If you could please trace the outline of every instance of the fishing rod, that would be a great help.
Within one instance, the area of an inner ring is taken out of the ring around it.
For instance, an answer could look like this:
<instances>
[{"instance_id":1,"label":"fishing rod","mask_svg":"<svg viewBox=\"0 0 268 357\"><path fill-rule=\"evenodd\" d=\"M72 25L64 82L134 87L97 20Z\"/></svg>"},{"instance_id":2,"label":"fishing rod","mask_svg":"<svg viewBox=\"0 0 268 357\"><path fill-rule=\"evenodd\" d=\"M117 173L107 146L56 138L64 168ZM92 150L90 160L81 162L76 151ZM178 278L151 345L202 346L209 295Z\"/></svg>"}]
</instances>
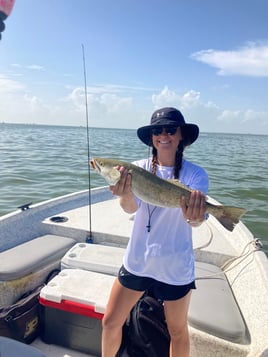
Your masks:
<instances>
[{"instance_id":1,"label":"fishing rod","mask_svg":"<svg viewBox=\"0 0 268 357\"><path fill-rule=\"evenodd\" d=\"M85 102L86 118L87 138L87 155L88 161L87 159L88 175L88 203L89 209L88 213L89 225L89 233L87 237L86 238L86 242L91 243L92 243L93 239L92 238L92 234L91 213L91 178L89 162L90 160L90 144L89 125L88 110L87 89L87 79L86 70L85 57L84 46L82 43L83 68L84 76L84 84Z\"/></svg>"}]
</instances>

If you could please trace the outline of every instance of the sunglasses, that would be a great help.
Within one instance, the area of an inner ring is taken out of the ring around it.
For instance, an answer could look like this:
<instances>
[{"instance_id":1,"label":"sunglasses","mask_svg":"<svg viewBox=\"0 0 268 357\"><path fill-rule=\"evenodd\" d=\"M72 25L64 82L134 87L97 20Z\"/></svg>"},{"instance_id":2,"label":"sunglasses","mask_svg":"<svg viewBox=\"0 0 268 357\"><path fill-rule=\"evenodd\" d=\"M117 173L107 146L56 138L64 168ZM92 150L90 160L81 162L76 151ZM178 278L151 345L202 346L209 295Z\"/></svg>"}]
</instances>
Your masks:
<instances>
[{"instance_id":1,"label":"sunglasses","mask_svg":"<svg viewBox=\"0 0 268 357\"><path fill-rule=\"evenodd\" d=\"M177 128L179 127L175 126L171 126L167 127L163 126L165 127L161 127L153 128L152 130L152 134L156 136L158 136L162 134L163 130L165 130L165 133L168 135L175 135L176 131L177 133Z\"/></svg>"}]
</instances>

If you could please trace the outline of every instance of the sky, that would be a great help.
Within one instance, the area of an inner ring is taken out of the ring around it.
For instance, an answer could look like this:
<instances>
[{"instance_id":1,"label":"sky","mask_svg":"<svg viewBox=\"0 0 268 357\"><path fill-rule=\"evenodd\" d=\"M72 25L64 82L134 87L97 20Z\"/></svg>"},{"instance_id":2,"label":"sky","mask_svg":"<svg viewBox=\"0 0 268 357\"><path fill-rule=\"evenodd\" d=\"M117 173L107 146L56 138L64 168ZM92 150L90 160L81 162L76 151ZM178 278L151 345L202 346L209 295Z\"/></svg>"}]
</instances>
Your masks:
<instances>
[{"instance_id":1,"label":"sky","mask_svg":"<svg viewBox=\"0 0 268 357\"><path fill-rule=\"evenodd\" d=\"M160 107L171 106L180 109L188 123L196 123L202 132L248 133L268 135L268 0L263 0L16 0L13 10L5 22L6 27L0 42L0 122L84 126L88 120L90 127L123 128L136 128L149 124L152 112Z\"/></svg>"}]
</instances>

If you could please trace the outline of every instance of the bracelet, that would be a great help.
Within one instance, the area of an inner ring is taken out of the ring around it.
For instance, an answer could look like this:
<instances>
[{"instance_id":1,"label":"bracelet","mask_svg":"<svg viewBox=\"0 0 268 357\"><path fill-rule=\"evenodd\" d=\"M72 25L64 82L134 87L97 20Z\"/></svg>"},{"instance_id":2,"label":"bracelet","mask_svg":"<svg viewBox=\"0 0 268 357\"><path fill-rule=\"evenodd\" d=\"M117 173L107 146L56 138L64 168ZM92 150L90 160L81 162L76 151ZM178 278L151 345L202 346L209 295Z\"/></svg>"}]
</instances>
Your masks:
<instances>
[{"instance_id":1,"label":"bracelet","mask_svg":"<svg viewBox=\"0 0 268 357\"><path fill-rule=\"evenodd\" d=\"M189 219L186 219L186 222L191 225L196 226L197 226L201 225L203 221L193 221Z\"/></svg>"}]
</instances>

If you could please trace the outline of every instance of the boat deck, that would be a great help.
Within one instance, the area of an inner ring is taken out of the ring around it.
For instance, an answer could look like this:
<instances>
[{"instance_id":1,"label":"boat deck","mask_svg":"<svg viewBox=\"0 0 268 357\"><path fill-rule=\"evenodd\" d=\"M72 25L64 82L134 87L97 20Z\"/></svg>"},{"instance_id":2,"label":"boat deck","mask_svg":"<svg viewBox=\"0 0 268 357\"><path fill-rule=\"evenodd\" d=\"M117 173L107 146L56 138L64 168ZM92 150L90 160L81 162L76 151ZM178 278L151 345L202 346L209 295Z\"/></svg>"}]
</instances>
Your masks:
<instances>
[{"instance_id":1,"label":"boat deck","mask_svg":"<svg viewBox=\"0 0 268 357\"><path fill-rule=\"evenodd\" d=\"M95 203L91 208L91 220L92 224L91 228L92 234L92 238L95 243L114 245L125 247L127 244L131 230L133 225L134 215L125 213L120 207L118 198L111 200ZM227 232L218 223L218 231L215 227L215 218L210 216L206 223L197 228L193 228L193 244L196 251L201 249L204 251L222 254L229 257L236 255L237 253L232 244L226 245L226 241L222 237L223 233L231 238L232 233ZM46 218L43 222L49 226L49 232L55 234L65 233L67 229L74 234L77 233L76 238L82 232L89 232L89 206L84 206L62 212L60 215L69 219L65 222L56 223L51 221L51 217Z\"/></svg>"},{"instance_id":2,"label":"boat deck","mask_svg":"<svg viewBox=\"0 0 268 357\"><path fill-rule=\"evenodd\" d=\"M55 345L51 344L51 345L43 343L41 339L37 338L32 342L31 346L32 346L38 349L44 353L47 357L95 357L95 356L85 353L73 350L68 349L68 348Z\"/></svg>"}]
</instances>

